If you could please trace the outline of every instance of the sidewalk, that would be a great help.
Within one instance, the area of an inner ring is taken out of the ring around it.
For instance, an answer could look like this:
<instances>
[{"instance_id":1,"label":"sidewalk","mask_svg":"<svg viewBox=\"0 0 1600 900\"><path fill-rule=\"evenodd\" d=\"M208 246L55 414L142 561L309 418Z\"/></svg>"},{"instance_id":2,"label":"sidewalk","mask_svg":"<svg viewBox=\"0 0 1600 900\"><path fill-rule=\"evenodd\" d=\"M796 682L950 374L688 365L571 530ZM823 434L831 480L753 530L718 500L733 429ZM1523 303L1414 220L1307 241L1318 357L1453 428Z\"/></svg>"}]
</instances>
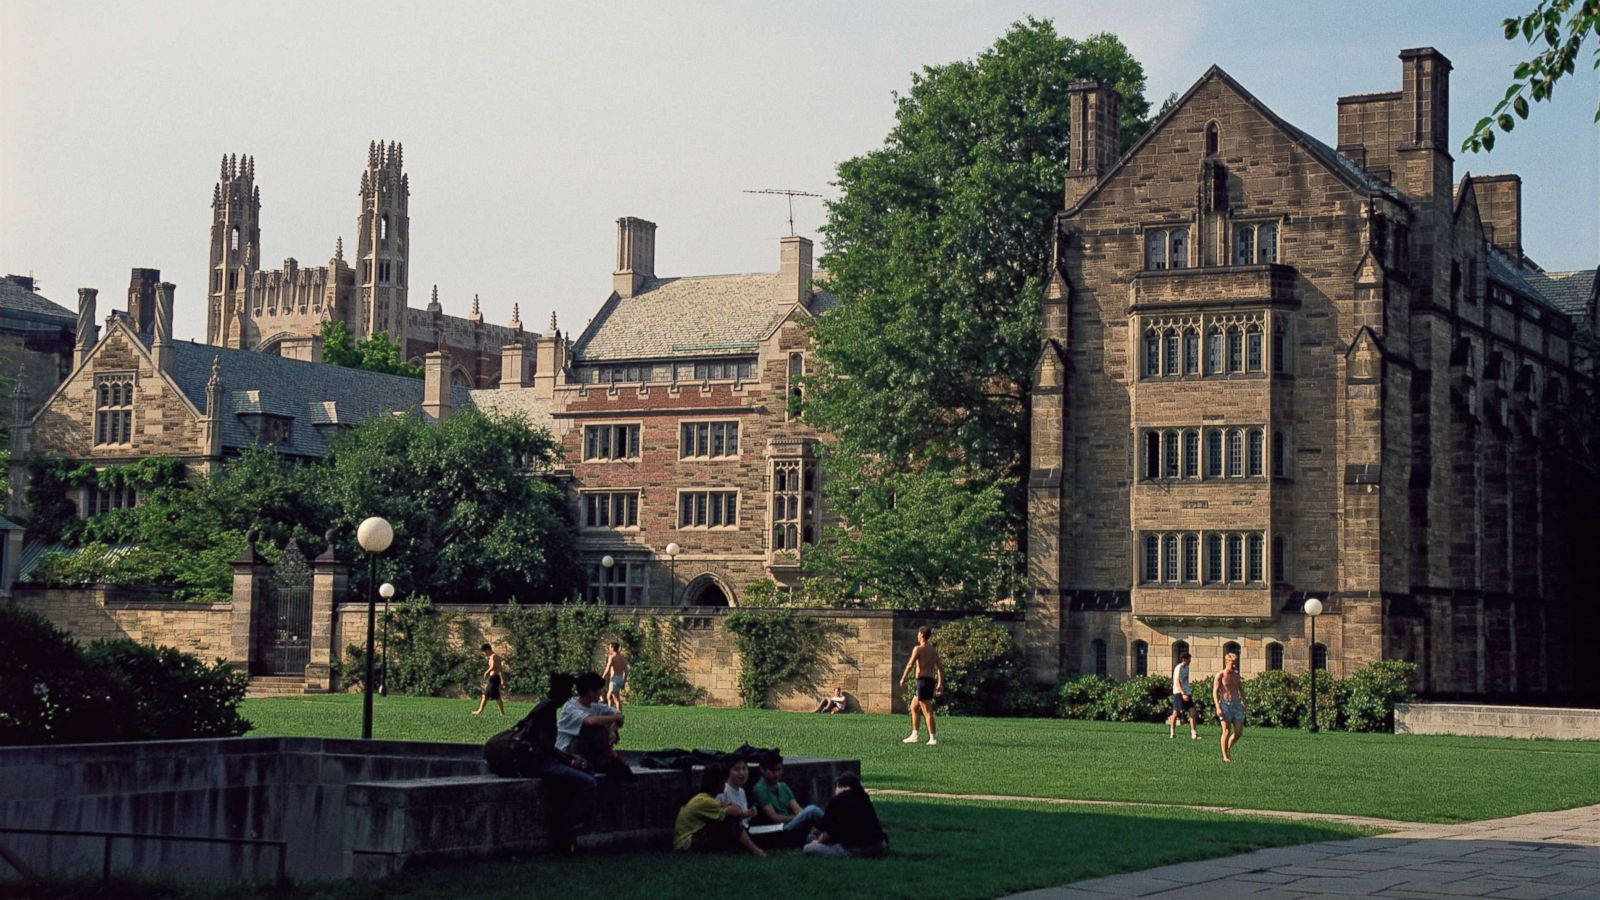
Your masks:
<instances>
[{"instance_id":1,"label":"sidewalk","mask_svg":"<svg viewBox=\"0 0 1600 900\"><path fill-rule=\"evenodd\" d=\"M1339 896L1432 897L1480 896L1506 898L1600 897L1600 805L1574 809L1453 825L1409 824L1382 836L1263 850L1235 856L1177 864L1014 895L1029 900L1061 900L1117 896L1230 897L1247 894L1265 897Z\"/></svg>"}]
</instances>

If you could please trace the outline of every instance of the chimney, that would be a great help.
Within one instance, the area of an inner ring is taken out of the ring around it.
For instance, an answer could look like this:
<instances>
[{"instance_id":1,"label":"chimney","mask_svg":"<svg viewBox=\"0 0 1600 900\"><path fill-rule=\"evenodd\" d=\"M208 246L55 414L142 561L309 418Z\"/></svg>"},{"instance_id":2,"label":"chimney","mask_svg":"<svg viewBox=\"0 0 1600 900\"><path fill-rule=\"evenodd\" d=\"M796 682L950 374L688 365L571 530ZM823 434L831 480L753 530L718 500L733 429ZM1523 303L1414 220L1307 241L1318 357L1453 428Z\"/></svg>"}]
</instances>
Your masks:
<instances>
[{"instance_id":1,"label":"chimney","mask_svg":"<svg viewBox=\"0 0 1600 900\"><path fill-rule=\"evenodd\" d=\"M1493 245L1509 255L1520 264L1522 260L1522 248L1520 236L1521 179L1515 173L1502 175L1475 176L1471 178L1486 236Z\"/></svg>"},{"instance_id":2,"label":"chimney","mask_svg":"<svg viewBox=\"0 0 1600 900\"><path fill-rule=\"evenodd\" d=\"M160 273L159 269L132 268L128 293L128 312L137 332L141 334L152 334L154 330L153 324L156 287L160 280Z\"/></svg>"},{"instance_id":3,"label":"chimney","mask_svg":"<svg viewBox=\"0 0 1600 900\"><path fill-rule=\"evenodd\" d=\"M451 414L451 381L447 355L442 352L436 351L424 355L424 392L422 408L425 415L435 421L442 421Z\"/></svg>"},{"instance_id":4,"label":"chimney","mask_svg":"<svg viewBox=\"0 0 1600 900\"><path fill-rule=\"evenodd\" d=\"M529 386L529 356L522 340L515 340L501 347L501 366L500 387L504 388Z\"/></svg>"},{"instance_id":5,"label":"chimney","mask_svg":"<svg viewBox=\"0 0 1600 900\"><path fill-rule=\"evenodd\" d=\"M804 306L809 301L811 292L810 286L813 270L813 243L810 239L796 235L790 235L780 240L780 265L778 283L778 302L782 304L798 303Z\"/></svg>"},{"instance_id":6,"label":"chimney","mask_svg":"<svg viewBox=\"0 0 1600 900\"><path fill-rule=\"evenodd\" d=\"M566 367L567 344L556 326L556 320L553 312L550 325L545 334L538 336L535 340L535 355L532 380L536 399L553 400L555 389L561 373Z\"/></svg>"},{"instance_id":7,"label":"chimney","mask_svg":"<svg viewBox=\"0 0 1600 900\"><path fill-rule=\"evenodd\" d=\"M622 298L632 297L647 280L654 277L655 245L656 224L636 217L618 218L617 265L614 275L614 291Z\"/></svg>"},{"instance_id":8,"label":"chimney","mask_svg":"<svg viewBox=\"0 0 1600 900\"><path fill-rule=\"evenodd\" d=\"M1398 54L1403 66L1402 105L1405 127L1399 136L1403 142L1416 147L1433 148L1449 153L1448 126L1448 112L1449 76L1452 66L1448 59L1432 47L1405 49Z\"/></svg>"},{"instance_id":9,"label":"chimney","mask_svg":"<svg viewBox=\"0 0 1600 900\"><path fill-rule=\"evenodd\" d=\"M169 282L162 282L156 287L153 317L154 335L151 349L157 371L171 372L171 333L175 285Z\"/></svg>"},{"instance_id":10,"label":"chimney","mask_svg":"<svg viewBox=\"0 0 1600 900\"><path fill-rule=\"evenodd\" d=\"M1069 84L1069 165L1065 188L1065 209L1071 209L1080 201L1117 160L1120 146L1119 100L1113 88L1092 80L1083 80Z\"/></svg>"},{"instance_id":11,"label":"chimney","mask_svg":"<svg viewBox=\"0 0 1600 900\"><path fill-rule=\"evenodd\" d=\"M91 288L80 288L78 314L76 326L76 340L75 367L82 366L97 342L98 326L95 320L97 289Z\"/></svg>"}]
</instances>

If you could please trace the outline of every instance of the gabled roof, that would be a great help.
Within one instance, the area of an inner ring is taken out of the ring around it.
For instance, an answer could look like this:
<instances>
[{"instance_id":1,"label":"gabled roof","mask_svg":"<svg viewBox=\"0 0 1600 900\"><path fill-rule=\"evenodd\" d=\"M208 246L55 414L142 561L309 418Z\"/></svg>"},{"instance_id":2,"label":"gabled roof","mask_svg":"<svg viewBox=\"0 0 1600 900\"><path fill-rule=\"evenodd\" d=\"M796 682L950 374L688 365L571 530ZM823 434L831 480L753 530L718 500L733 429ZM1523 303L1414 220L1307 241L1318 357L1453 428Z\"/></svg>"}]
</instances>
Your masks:
<instances>
[{"instance_id":1,"label":"gabled roof","mask_svg":"<svg viewBox=\"0 0 1600 900\"><path fill-rule=\"evenodd\" d=\"M1528 278L1543 294L1550 303L1568 315L1577 318L1591 315L1596 299L1597 275L1600 269L1591 269L1563 272L1544 272L1534 273Z\"/></svg>"},{"instance_id":2,"label":"gabled roof","mask_svg":"<svg viewBox=\"0 0 1600 900\"><path fill-rule=\"evenodd\" d=\"M1541 281L1542 272L1535 267L1519 264L1504 252L1492 245L1486 247L1486 267L1489 277L1525 296L1533 302L1551 311L1564 312L1545 294Z\"/></svg>"},{"instance_id":3,"label":"gabled roof","mask_svg":"<svg viewBox=\"0 0 1600 900\"><path fill-rule=\"evenodd\" d=\"M32 279L25 276L6 275L0 278L0 316L14 317L75 329L76 314L38 294L32 287Z\"/></svg>"},{"instance_id":4,"label":"gabled roof","mask_svg":"<svg viewBox=\"0 0 1600 900\"><path fill-rule=\"evenodd\" d=\"M1245 102L1278 128L1293 142L1354 190L1371 195L1381 195L1403 203L1404 199L1398 190L1376 178L1326 144L1280 117L1217 65L1212 65L1117 161L1068 213L1076 212L1091 198L1178 113L1209 80L1218 79L1239 95Z\"/></svg>"},{"instance_id":5,"label":"gabled roof","mask_svg":"<svg viewBox=\"0 0 1600 900\"><path fill-rule=\"evenodd\" d=\"M574 344L573 363L719 356L755 352L755 345L770 336L797 305L781 303L777 298L779 275L772 273L651 278L633 296L625 298L612 295ZM831 297L814 293L809 310L819 312L831 305Z\"/></svg>"},{"instance_id":6,"label":"gabled roof","mask_svg":"<svg viewBox=\"0 0 1600 900\"><path fill-rule=\"evenodd\" d=\"M470 395L472 405L485 415L493 417L521 417L531 425L555 433L555 421L551 413L551 401L536 399L534 390L527 388L517 389L489 388L471 390Z\"/></svg>"}]
</instances>

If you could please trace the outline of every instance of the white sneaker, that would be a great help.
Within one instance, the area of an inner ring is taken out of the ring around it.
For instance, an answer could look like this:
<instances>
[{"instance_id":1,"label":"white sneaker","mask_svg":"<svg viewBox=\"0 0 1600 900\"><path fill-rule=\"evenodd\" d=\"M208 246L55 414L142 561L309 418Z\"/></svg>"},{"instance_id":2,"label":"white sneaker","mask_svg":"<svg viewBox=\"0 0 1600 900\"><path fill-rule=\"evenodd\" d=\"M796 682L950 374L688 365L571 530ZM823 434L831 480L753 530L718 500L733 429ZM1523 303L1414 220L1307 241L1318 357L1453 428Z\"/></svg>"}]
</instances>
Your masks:
<instances>
[{"instance_id":1,"label":"white sneaker","mask_svg":"<svg viewBox=\"0 0 1600 900\"><path fill-rule=\"evenodd\" d=\"M935 736L930 735L930 736L927 742L927 745L931 746L939 744Z\"/></svg>"},{"instance_id":2,"label":"white sneaker","mask_svg":"<svg viewBox=\"0 0 1600 900\"><path fill-rule=\"evenodd\" d=\"M917 743L919 739L918 733L914 732L911 735L903 739L901 743Z\"/></svg>"}]
</instances>

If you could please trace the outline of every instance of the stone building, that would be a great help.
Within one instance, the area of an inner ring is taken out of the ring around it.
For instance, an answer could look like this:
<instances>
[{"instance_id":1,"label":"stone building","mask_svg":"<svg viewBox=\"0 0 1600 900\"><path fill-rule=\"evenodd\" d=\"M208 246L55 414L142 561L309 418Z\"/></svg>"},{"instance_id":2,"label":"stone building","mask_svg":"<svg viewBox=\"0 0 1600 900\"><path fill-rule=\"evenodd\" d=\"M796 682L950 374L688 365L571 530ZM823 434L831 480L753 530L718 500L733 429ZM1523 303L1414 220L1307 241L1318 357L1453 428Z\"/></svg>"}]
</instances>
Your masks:
<instances>
[{"instance_id":1,"label":"stone building","mask_svg":"<svg viewBox=\"0 0 1600 900\"><path fill-rule=\"evenodd\" d=\"M5 391L13 402L21 402L29 413L33 412L72 369L76 317L72 312L40 295L32 276L6 275L0 278L0 375L11 380Z\"/></svg>"},{"instance_id":2,"label":"stone building","mask_svg":"<svg viewBox=\"0 0 1600 900\"><path fill-rule=\"evenodd\" d=\"M778 273L669 277L656 275L655 223L628 216L619 220L614 289L584 332L571 342L552 325L548 335L506 349L499 388L472 392L472 403L489 412L517 412L551 428L563 450L589 599L624 605L731 605L749 583L771 578L787 586L799 576L799 548L816 540L823 519L813 430L790 413L789 397L800 390L796 379L806 371L807 320L825 311L832 298L811 289L813 242L793 234L780 240ZM681 549L674 559L665 550L674 542Z\"/></svg>"},{"instance_id":3,"label":"stone building","mask_svg":"<svg viewBox=\"0 0 1600 900\"><path fill-rule=\"evenodd\" d=\"M403 148L397 143L373 142L360 181L361 206L356 225L357 249L354 264L345 260L342 237L336 240L334 254L325 266L305 267L291 257L278 269L261 269L260 193L252 156L224 156L214 193L210 240L207 344L260 351L312 361L321 360L320 332L324 321L341 321L356 342L382 331L399 342L403 359L419 364L425 353L446 352L454 383L465 388L492 386L499 373L499 347L522 336L520 321L503 326L485 323L475 295L468 317L444 315L436 285L426 309L409 307L409 176L403 169Z\"/></svg>"},{"instance_id":4,"label":"stone building","mask_svg":"<svg viewBox=\"0 0 1600 900\"><path fill-rule=\"evenodd\" d=\"M24 497L25 459L33 453L93 464L124 464L155 456L175 456L193 470L204 472L247 447L268 447L291 457L320 458L335 435L370 417L397 411L422 411L425 381L171 338L173 284L160 283L149 306L150 332L138 330L140 310L114 311L105 320L103 335L94 325L97 291L81 288L75 362L67 378L44 398L36 413L19 404L11 412L11 513L19 513ZM136 503L129 492L84 488L77 502L84 516ZM443 371L443 354L431 356L435 382ZM466 388L453 389L464 403Z\"/></svg>"},{"instance_id":5,"label":"stone building","mask_svg":"<svg viewBox=\"0 0 1600 900\"><path fill-rule=\"evenodd\" d=\"M1092 82L1074 85L1070 109L1074 139L1033 400L1027 645L1037 675L1162 673L1187 648L1200 670L1214 670L1225 650L1240 650L1244 672L1324 666L1339 675L1380 657L1420 662L1423 691L1437 694L1534 694L1575 689L1572 635L1592 633L1594 621L1572 577L1575 555L1592 537L1593 512L1573 508L1570 469L1553 446L1575 376L1573 315L1593 311L1593 279L1558 304L1549 285L1585 276L1542 272L1521 246L1520 182L1514 175L1456 177L1447 130L1450 62L1431 47L1401 52L1402 90L1340 98L1336 150L1282 119L1214 66L1128 152L1118 155L1116 94ZM1310 596L1325 602L1313 646L1302 604Z\"/></svg>"}]
</instances>

